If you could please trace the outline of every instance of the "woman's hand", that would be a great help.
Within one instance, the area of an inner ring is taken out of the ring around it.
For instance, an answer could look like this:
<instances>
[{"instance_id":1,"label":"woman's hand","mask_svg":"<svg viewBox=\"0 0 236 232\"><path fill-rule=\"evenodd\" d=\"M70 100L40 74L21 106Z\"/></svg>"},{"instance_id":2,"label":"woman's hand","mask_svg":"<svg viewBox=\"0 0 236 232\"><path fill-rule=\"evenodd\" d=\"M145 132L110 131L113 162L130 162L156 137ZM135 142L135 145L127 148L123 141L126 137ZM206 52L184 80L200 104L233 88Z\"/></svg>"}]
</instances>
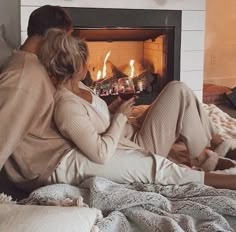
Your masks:
<instances>
[{"instance_id":1,"label":"woman's hand","mask_svg":"<svg viewBox=\"0 0 236 232\"><path fill-rule=\"evenodd\" d=\"M136 121L138 122L140 126L142 125L144 121L151 106L150 104L143 112L140 116L136 117Z\"/></svg>"},{"instance_id":2,"label":"woman's hand","mask_svg":"<svg viewBox=\"0 0 236 232\"><path fill-rule=\"evenodd\" d=\"M109 108L110 113L114 114L118 108L123 102L123 101L119 96L108 106L108 110Z\"/></svg>"},{"instance_id":3,"label":"woman's hand","mask_svg":"<svg viewBox=\"0 0 236 232\"><path fill-rule=\"evenodd\" d=\"M116 113L120 113L124 114L127 118L129 117L132 111L132 108L135 103L135 97L133 97L128 100L123 102L118 108L116 112Z\"/></svg>"}]
</instances>

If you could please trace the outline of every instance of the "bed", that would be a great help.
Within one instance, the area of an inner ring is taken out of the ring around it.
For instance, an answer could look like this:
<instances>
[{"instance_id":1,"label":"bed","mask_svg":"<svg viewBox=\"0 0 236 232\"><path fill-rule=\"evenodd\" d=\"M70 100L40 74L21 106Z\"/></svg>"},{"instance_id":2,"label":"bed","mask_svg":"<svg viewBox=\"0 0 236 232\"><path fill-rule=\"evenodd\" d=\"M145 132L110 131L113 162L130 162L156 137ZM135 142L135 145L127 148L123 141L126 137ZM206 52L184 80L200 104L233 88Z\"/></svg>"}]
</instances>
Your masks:
<instances>
[{"instance_id":1,"label":"bed","mask_svg":"<svg viewBox=\"0 0 236 232\"><path fill-rule=\"evenodd\" d=\"M31 231L41 231L45 232L50 231L101 231L105 232L140 231L236 231L236 191L217 189L199 184L189 184L181 186L174 185L164 186L156 184L144 184L140 183L124 184L118 184L106 179L99 177L94 177L85 181L78 186L72 186L64 184L57 184L44 187L37 190L30 194L30 196L18 202L13 201L11 197L4 194L0 194L0 227L1 231L22 231L26 232ZM203 104L209 117L219 130L221 134L224 138L236 138L236 119L232 118L214 105L209 105ZM181 144L175 144L169 157L176 163L188 163L185 147ZM135 109L136 114L146 106L140 106Z\"/></svg>"}]
</instances>

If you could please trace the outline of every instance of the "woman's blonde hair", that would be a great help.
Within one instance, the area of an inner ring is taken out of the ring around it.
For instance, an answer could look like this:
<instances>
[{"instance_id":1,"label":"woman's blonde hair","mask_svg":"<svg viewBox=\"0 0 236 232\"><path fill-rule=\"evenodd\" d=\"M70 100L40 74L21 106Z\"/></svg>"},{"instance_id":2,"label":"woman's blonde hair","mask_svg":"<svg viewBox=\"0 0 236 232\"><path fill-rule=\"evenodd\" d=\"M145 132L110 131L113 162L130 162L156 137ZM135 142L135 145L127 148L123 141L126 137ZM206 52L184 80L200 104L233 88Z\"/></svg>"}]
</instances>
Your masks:
<instances>
[{"instance_id":1,"label":"woman's blonde hair","mask_svg":"<svg viewBox=\"0 0 236 232\"><path fill-rule=\"evenodd\" d=\"M64 31L57 29L53 28L48 30L43 39L42 44L40 48L38 56L41 62L44 66L49 74L55 77L58 81L62 82L72 78L74 73L83 71L86 65L87 60L88 56L88 50L86 42L83 40L78 39L68 34Z\"/></svg>"}]
</instances>

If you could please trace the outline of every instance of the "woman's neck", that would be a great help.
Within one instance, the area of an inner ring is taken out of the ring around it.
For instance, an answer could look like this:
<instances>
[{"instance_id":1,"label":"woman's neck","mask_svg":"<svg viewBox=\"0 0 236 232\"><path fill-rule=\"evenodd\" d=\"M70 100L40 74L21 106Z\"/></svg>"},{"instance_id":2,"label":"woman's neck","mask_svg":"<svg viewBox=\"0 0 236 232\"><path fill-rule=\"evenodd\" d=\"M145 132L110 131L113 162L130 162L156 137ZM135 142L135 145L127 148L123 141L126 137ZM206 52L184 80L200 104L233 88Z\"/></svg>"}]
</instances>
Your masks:
<instances>
[{"instance_id":1,"label":"woman's neck","mask_svg":"<svg viewBox=\"0 0 236 232\"><path fill-rule=\"evenodd\" d=\"M78 82L73 81L73 79L68 79L66 82L62 83L63 88L64 87L73 93L77 95L80 93L80 90Z\"/></svg>"},{"instance_id":2,"label":"woman's neck","mask_svg":"<svg viewBox=\"0 0 236 232\"><path fill-rule=\"evenodd\" d=\"M62 84L62 86L70 91L81 98L85 100L91 104L92 102L92 95L90 91L84 89L79 87L79 85L78 81L72 80L74 79L69 79L69 80Z\"/></svg>"}]
</instances>

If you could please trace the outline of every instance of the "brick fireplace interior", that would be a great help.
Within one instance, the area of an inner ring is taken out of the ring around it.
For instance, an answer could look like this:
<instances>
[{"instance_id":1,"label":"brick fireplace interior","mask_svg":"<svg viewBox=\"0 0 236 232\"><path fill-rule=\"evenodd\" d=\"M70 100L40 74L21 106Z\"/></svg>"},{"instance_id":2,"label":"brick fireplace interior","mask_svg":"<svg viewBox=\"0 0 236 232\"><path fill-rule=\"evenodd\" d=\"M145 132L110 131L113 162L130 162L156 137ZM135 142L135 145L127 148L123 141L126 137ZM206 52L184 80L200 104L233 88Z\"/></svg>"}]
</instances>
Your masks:
<instances>
[{"instance_id":1,"label":"brick fireplace interior","mask_svg":"<svg viewBox=\"0 0 236 232\"><path fill-rule=\"evenodd\" d=\"M129 9L108 9L86 8L70 8L65 8L72 18L74 29L74 35L86 40L89 50L90 55L89 62L89 71L86 80L86 84L96 89L97 93L109 103L116 97L117 93L115 87L119 78L132 76L136 91L139 96L137 104L150 104L156 97L166 84L172 80L180 80L180 56L181 34L181 11L175 10L151 10ZM106 71L104 74L104 65Z\"/></svg>"}]
</instances>

